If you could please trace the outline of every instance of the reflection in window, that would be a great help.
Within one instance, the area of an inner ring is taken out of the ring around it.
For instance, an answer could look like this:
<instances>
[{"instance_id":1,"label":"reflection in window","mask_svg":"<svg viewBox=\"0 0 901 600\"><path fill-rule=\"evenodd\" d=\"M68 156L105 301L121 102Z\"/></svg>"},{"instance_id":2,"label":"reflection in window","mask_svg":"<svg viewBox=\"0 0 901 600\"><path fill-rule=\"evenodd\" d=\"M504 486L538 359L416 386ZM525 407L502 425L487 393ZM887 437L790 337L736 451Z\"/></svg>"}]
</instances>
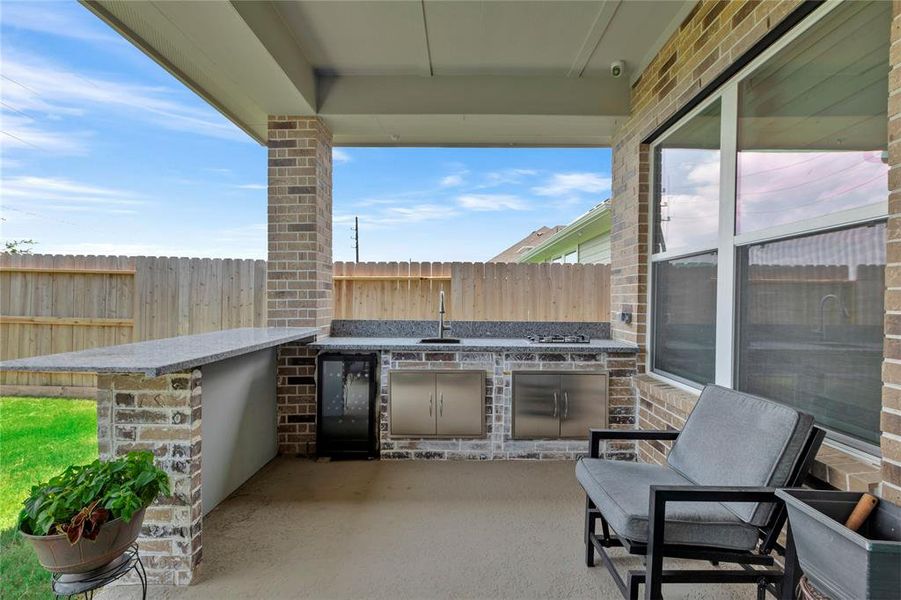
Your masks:
<instances>
[{"instance_id":1,"label":"reflection in window","mask_svg":"<svg viewBox=\"0 0 901 600\"><path fill-rule=\"evenodd\" d=\"M654 263L654 311L653 315L654 359L654 369L695 383L702 384L713 382L715 366L715 339L717 255L713 252L695 256Z\"/></svg>"},{"instance_id":2,"label":"reflection in window","mask_svg":"<svg viewBox=\"0 0 901 600\"><path fill-rule=\"evenodd\" d=\"M717 100L666 138L656 149L656 166L654 252L679 252L703 250L717 246L720 163L720 101Z\"/></svg>"},{"instance_id":3,"label":"reflection in window","mask_svg":"<svg viewBox=\"0 0 901 600\"><path fill-rule=\"evenodd\" d=\"M890 2L848 2L832 12L740 83L736 221L738 234L886 201L888 168L884 161L887 141L887 115L886 92L888 88Z\"/></svg>"},{"instance_id":4,"label":"reflection in window","mask_svg":"<svg viewBox=\"0 0 901 600\"><path fill-rule=\"evenodd\" d=\"M831 429L878 445L882 366L885 250L885 225L878 224L745 247L739 251L739 334L738 389L783 402L814 415L818 422Z\"/></svg>"}]
</instances>

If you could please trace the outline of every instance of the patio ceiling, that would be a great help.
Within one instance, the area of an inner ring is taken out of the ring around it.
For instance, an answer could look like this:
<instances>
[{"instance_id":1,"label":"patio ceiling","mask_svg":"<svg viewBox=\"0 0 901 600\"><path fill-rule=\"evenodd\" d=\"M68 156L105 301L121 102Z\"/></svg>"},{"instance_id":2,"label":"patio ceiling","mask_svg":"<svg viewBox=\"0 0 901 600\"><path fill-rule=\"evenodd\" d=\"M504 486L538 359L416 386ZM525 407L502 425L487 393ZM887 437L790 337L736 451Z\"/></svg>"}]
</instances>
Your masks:
<instances>
[{"instance_id":1,"label":"patio ceiling","mask_svg":"<svg viewBox=\"0 0 901 600\"><path fill-rule=\"evenodd\" d=\"M266 138L266 121L269 114L320 115L332 129L335 145L608 145L614 128L628 114L630 84L694 5L694 0L629 2L619 0L533 1L529 2L430 0L398 0L390 2L336 2L300 0L277 2L82 0L86 6L263 144ZM626 61L626 75L617 79L609 75L611 62Z\"/></svg>"}]
</instances>

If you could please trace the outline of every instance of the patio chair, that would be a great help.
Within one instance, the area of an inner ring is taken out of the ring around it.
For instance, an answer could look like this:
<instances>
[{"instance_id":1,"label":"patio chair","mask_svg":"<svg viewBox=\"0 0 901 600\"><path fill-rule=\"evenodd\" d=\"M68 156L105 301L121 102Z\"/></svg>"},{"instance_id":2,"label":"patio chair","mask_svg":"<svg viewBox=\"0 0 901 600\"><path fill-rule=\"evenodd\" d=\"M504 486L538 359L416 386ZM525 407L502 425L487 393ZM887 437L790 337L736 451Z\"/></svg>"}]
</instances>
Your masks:
<instances>
[{"instance_id":1,"label":"patio chair","mask_svg":"<svg viewBox=\"0 0 901 600\"><path fill-rule=\"evenodd\" d=\"M800 486L808 473L824 435L809 415L759 397L712 385L705 387L682 431L618 430L590 430L590 456L577 462L576 475L586 493L585 533L586 565L593 567L596 550L625 598L637 600L640 583L645 585L645 599L660 600L664 583L741 583L757 585L758 600L764 598L767 591L784 600L792 599L800 574L791 540L784 549L777 541L786 519L785 506L775 497L775 488ZM601 440L674 440L665 465L598 459ZM606 549L620 546L631 554L644 556L645 570L630 570L623 580ZM740 569L663 569L663 558L693 559L740 565ZM784 556L784 569L775 564L774 553ZM599 536L594 529L599 519L602 531Z\"/></svg>"}]
</instances>

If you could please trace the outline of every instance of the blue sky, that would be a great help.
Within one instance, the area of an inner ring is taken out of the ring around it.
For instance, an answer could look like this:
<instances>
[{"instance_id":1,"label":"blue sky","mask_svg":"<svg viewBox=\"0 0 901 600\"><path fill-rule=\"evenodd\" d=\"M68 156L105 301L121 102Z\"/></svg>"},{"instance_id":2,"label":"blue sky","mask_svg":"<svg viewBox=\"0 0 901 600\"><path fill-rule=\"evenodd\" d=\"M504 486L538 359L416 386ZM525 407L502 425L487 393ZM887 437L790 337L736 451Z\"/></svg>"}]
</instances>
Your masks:
<instances>
[{"instance_id":1,"label":"blue sky","mask_svg":"<svg viewBox=\"0 0 901 600\"><path fill-rule=\"evenodd\" d=\"M2 239L36 239L36 253L127 254L266 258L266 151L156 64L75 2L3 2L0 6L0 74ZM354 216L361 217L361 260L486 260L539 226L567 223L609 195L610 151L605 149L338 148L334 157L334 259L352 259L351 225Z\"/></svg>"}]
</instances>

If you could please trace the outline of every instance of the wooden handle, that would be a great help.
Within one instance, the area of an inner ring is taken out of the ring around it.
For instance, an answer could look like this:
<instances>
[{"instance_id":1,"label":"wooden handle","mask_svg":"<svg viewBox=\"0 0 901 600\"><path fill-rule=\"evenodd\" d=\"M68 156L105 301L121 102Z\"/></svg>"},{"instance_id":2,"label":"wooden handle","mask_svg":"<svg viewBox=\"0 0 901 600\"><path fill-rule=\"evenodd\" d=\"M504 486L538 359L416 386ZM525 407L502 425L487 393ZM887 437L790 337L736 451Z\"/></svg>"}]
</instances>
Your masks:
<instances>
[{"instance_id":1,"label":"wooden handle","mask_svg":"<svg viewBox=\"0 0 901 600\"><path fill-rule=\"evenodd\" d=\"M857 531L861 527L878 503L878 498L868 493L864 493L859 500L851 514L846 521L845 526L853 531Z\"/></svg>"}]
</instances>

